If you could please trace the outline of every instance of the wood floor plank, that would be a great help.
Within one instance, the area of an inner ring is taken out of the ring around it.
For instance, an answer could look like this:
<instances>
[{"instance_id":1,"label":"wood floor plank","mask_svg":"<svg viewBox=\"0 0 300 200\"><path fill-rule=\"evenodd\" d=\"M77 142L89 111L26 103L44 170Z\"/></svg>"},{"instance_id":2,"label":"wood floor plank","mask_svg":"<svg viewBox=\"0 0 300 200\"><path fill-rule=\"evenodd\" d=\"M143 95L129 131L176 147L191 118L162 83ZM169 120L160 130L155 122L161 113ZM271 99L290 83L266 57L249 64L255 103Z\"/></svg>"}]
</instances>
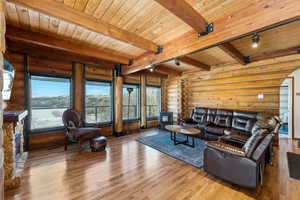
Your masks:
<instances>
[{"instance_id":1,"label":"wood floor plank","mask_svg":"<svg viewBox=\"0 0 300 200\"><path fill-rule=\"evenodd\" d=\"M116 138L112 137L108 139L108 146L105 152L99 152L95 153L83 151L79 152L76 145L71 145L68 151L64 152L63 147L49 147L45 149L34 150L29 153L29 158L23 175L21 188L6 192L5 199L10 200L51 200L55 199L90 200L96 200L100 199L109 200L171 200L205 200L215 199L222 200L239 199L294 200L299 199L300 192L298 188L300 187L300 181L289 178L286 156L286 151L291 151L296 153L300 153L300 149L297 148L296 141L285 139L280 139L280 147L275 149L274 166L267 166L264 178L264 185L255 190L251 190L232 185L208 174L202 169L195 168L158 151L135 141L136 137L157 134L158 129L149 129L122 137Z\"/></svg>"}]
</instances>

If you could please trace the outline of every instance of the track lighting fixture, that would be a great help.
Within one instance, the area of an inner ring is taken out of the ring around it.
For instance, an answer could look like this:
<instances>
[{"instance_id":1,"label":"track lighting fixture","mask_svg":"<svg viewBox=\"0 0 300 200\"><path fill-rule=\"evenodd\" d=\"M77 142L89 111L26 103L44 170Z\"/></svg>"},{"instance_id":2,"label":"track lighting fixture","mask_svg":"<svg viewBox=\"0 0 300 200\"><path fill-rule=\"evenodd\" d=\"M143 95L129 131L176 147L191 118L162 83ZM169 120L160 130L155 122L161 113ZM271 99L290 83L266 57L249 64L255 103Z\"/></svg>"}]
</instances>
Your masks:
<instances>
[{"instance_id":1,"label":"track lighting fixture","mask_svg":"<svg viewBox=\"0 0 300 200\"><path fill-rule=\"evenodd\" d=\"M257 48L259 44L260 38L261 37L257 34L256 34L252 36L252 48Z\"/></svg>"},{"instance_id":2,"label":"track lighting fixture","mask_svg":"<svg viewBox=\"0 0 300 200\"><path fill-rule=\"evenodd\" d=\"M179 66L180 66L180 60L179 62L178 58L175 58L174 60L176 65Z\"/></svg>"}]
</instances>

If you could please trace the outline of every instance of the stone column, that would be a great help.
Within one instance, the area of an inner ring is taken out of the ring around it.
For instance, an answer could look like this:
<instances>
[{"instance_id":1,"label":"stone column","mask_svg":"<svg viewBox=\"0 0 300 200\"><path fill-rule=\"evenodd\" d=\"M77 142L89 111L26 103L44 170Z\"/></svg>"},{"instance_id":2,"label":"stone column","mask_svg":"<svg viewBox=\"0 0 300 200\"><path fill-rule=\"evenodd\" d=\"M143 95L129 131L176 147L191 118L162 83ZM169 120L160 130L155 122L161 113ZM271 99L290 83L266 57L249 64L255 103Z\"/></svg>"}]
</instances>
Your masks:
<instances>
[{"instance_id":1,"label":"stone column","mask_svg":"<svg viewBox=\"0 0 300 200\"><path fill-rule=\"evenodd\" d=\"M4 198L4 173L3 164L4 160L3 141L3 132L2 128L3 122L3 103L2 99L3 79L2 72L1 70L0 77L0 124L0 200L3 200ZM3 54L5 51L5 31L6 27L5 20L5 12L4 14L5 8L5 0L0 0L0 69L3 69Z\"/></svg>"}]
</instances>

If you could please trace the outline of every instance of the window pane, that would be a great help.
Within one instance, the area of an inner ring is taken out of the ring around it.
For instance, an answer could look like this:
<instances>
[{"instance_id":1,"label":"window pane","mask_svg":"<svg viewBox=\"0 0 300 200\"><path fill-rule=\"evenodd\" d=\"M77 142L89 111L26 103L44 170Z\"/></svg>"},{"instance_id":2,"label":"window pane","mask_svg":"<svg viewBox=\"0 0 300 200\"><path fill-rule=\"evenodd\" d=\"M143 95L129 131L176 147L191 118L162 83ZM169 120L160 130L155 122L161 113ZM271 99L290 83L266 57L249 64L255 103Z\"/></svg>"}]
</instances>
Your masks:
<instances>
[{"instance_id":1,"label":"window pane","mask_svg":"<svg viewBox=\"0 0 300 200\"><path fill-rule=\"evenodd\" d=\"M125 84L123 87L123 120L138 119L139 117L139 86L137 85L129 84ZM129 96L129 91L131 91L130 94L130 99Z\"/></svg>"},{"instance_id":2,"label":"window pane","mask_svg":"<svg viewBox=\"0 0 300 200\"><path fill-rule=\"evenodd\" d=\"M31 107L32 105L31 113L31 130L37 129L58 127L63 126L62 119L62 115L65 110L70 107L70 79L66 78L57 78L37 76L31 76Z\"/></svg>"},{"instance_id":3,"label":"window pane","mask_svg":"<svg viewBox=\"0 0 300 200\"><path fill-rule=\"evenodd\" d=\"M86 92L85 101L85 119L87 123L98 123L111 122L112 117L111 102L111 85L110 83L95 81L86 81L85 92Z\"/></svg>"},{"instance_id":4,"label":"window pane","mask_svg":"<svg viewBox=\"0 0 300 200\"><path fill-rule=\"evenodd\" d=\"M160 112L161 104L161 89L158 87L153 87L149 86L146 88L147 102L147 117L158 117Z\"/></svg>"}]
</instances>

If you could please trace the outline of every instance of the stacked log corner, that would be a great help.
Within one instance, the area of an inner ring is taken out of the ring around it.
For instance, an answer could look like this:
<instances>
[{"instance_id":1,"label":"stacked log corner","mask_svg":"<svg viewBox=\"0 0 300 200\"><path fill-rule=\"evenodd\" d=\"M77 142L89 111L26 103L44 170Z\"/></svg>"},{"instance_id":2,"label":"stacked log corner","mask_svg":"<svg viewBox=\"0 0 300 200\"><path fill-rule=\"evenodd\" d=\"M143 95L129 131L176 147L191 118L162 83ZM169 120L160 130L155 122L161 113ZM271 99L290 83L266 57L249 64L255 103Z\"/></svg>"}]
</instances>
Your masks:
<instances>
[{"instance_id":1,"label":"stacked log corner","mask_svg":"<svg viewBox=\"0 0 300 200\"><path fill-rule=\"evenodd\" d=\"M4 160L3 141L3 132L2 128L3 120L3 104L2 97L3 81L2 70L0 73L0 105L1 109L0 116L0 200L3 200L4 198L4 173L3 164ZM0 0L0 68L3 69L3 55L5 51L5 27L6 29L5 20L5 4L4 0Z\"/></svg>"}]
</instances>

